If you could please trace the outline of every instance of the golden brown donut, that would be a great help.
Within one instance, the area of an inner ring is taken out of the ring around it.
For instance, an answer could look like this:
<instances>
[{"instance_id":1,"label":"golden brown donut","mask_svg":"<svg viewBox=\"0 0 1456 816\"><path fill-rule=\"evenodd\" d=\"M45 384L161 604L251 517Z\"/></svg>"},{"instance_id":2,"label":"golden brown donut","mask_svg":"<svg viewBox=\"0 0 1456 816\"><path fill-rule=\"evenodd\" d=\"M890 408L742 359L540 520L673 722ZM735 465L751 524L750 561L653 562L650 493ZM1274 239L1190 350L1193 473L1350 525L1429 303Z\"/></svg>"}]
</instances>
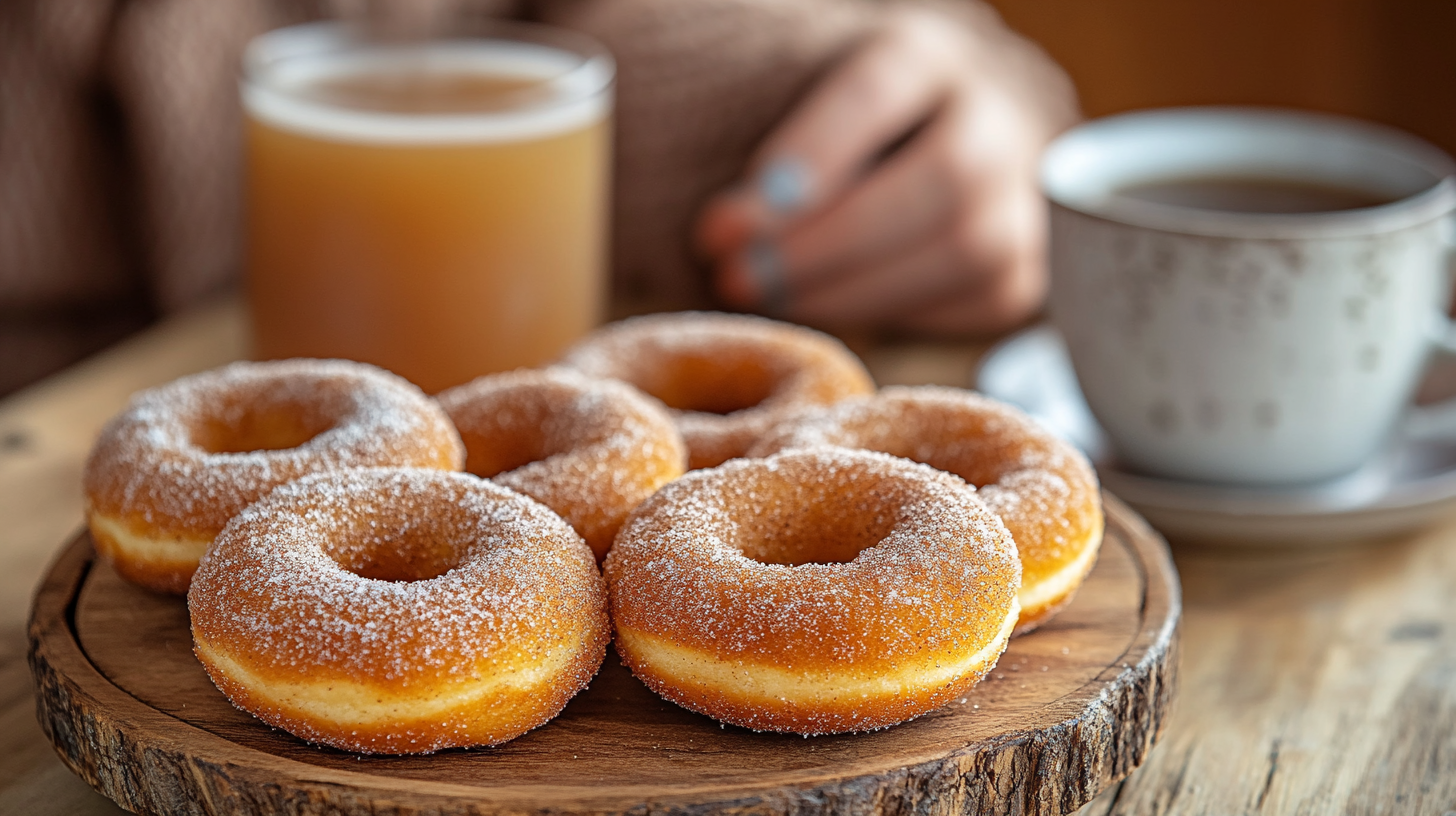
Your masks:
<instances>
[{"instance_id":1,"label":"golden brown donut","mask_svg":"<svg viewBox=\"0 0 1456 816\"><path fill-rule=\"evenodd\" d=\"M623 379L669 406L687 445L690 469L711 467L744 454L759 437L783 419L807 407L832 403L849 396L873 392L873 381L860 360L837 339L803 327L753 316L690 312L644 316L605 326L569 350L561 362L593 377Z\"/></svg>"},{"instance_id":2,"label":"golden brown donut","mask_svg":"<svg viewBox=\"0 0 1456 816\"><path fill-rule=\"evenodd\" d=\"M618 654L637 677L666 699L725 722L760 730L821 734L877 729L919 716L964 693L994 665L1006 645L1018 615L1019 562L1009 532L960 478L915 463L877 453L825 447L727 463L715 469L695 471L666 486L631 514L605 564Z\"/></svg>"},{"instance_id":3,"label":"golden brown donut","mask_svg":"<svg viewBox=\"0 0 1456 816\"><path fill-rule=\"evenodd\" d=\"M623 382L592 379L570 369L554 368L489 375L442 393L437 398L461 434L466 450L466 470L535 498L559 513L585 540L599 561L604 558L626 515L653 492L685 471L686 452L680 435L663 407Z\"/></svg>"},{"instance_id":4,"label":"golden brown donut","mask_svg":"<svg viewBox=\"0 0 1456 816\"><path fill-rule=\"evenodd\" d=\"M436 470L390 468L338 471L310 476L277 489L230 522L204 557L187 596L196 654L219 689L239 708L308 741L362 753L426 753L450 747L500 744L548 721L592 678L603 658L610 633L604 585L589 549L561 518L529 498L469 475Z\"/></svg>"},{"instance_id":5,"label":"golden brown donut","mask_svg":"<svg viewBox=\"0 0 1456 816\"><path fill-rule=\"evenodd\" d=\"M237 363L136 394L128 408L105 426L85 465L83 480L89 527L98 552L129 581L159 592L184 593L202 554L228 520L276 486L307 474L339 468L390 465L460 470L464 449L446 414L414 385L379 368L347 361L293 360L257 363Z\"/></svg>"},{"instance_id":6,"label":"golden brown donut","mask_svg":"<svg viewBox=\"0 0 1456 816\"><path fill-rule=\"evenodd\" d=\"M1096 473L1081 452L1042 429L1036 422L1015 408L968 391L938 387L890 387L873 396L848 400L825 410L810 412L774 431L755 448L755 456L790 448L824 444L869 449L907 458L956 474L977 487L982 500L998 513L1016 541L1022 564L1021 617L1016 632L1030 631L1068 603L1095 563L1103 532L1103 516Z\"/></svg>"}]
</instances>

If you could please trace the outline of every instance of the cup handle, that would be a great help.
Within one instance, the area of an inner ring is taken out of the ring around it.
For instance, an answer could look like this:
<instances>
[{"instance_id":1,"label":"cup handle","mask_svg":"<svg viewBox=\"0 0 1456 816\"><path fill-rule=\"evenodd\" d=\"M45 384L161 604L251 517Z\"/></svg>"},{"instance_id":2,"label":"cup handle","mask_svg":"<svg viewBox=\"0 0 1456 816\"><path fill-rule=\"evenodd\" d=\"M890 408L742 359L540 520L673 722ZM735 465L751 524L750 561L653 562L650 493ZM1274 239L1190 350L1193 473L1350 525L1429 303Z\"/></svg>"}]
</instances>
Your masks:
<instances>
[{"instance_id":1,"label":"cup handle","mask_svg":"<svg viewBox=\"0 0 1456 816\"><path fill-rule=\"evenodd\" d=\"M1450 356L1456 356L1456 321L1443 314L1436 314L1431 322L1430 338L1434 351Z\"/></svg>"},{"instance_id":2,"label":"cup handle","mask_svg":"<svg viewBox=\"0 0 1456 816\"><path fill-rule=\"evenodd\" d=\"M1444 354L1456 356L1456 322L1449 317L1444 309L1435 311L1431 325L1430 336L1435 350ZM1456 214L1452 214L1445 219L1442 237L1447 248L1446 269L1448 282L1456 285Z\"/></svg>"},{"instance_id":3,"label":"cup handle","mask_svg":"<svg viewBox=\"0 0 1456 816\"><path fill-rule=\"evenodd\" d=\"M1456 440L1456 396L1431 405L1412 407L1404 427L1404 435L1411 439L1422 440L1436 439ZM1429 337L1434 351L1445 356L1456 357L1456 322L1441 308L1434 312L1430 322ZM1445 220L1443 237L1447 246L1446 268L1448 281L1456 281L1456 213Z\"/></svg>"}]
</instances>

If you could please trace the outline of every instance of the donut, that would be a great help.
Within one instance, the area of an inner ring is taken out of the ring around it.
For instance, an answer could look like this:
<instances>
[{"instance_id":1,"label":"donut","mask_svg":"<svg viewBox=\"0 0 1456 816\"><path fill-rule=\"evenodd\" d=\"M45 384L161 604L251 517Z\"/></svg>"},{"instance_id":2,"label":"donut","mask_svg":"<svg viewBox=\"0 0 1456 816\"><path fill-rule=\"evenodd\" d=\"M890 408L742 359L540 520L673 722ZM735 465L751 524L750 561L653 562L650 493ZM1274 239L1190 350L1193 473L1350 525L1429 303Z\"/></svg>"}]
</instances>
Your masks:
<instances>
[{"instance_id":1,"label":"donut","mask_svg":"<svg viewBox=\"0 0 1456 816\"><path fill-rule=\"evenodd\" d=\"M428 753L446 748L500 744L548 721L593 677L603 659L610 632L604 584L590 550L560 517L530 498L466 474L427 469L373 468L315 474L278 488L231 521L202 560L187 597L195 652L218 689L237 707L304 740L358 753Z\"/></svg>"},{"instance_id":2,"label":"donut","mask_svg":"<svg viewBox=\"0 0 1456 816\"><path fill-rule=\"evenodd\" d=\"M1068 604L1094 565L1102 538L1103 519L1098 482L1093 468L1078 450L1042 429L1034 420L1015 408L962 389L927 387L889 387L870 397L847 400L835 406L801 416L764 438L753 453L763 455L789 448L826 444L869 449L907 458L956 474L978 488L981 499L1000 516L1017 544L1022 564L1018 634L1030 631Z\"/></svg>"},{"instance_id":3,"label":"donut","mask_svg":"<svg viewBox=\"0 0 1456 816\"><path fill-rule=\"evenodd\" d=\"M231 518L278 485L310 473L346 467L405 466L460 470L464 456L459 437L441 408L408 381L371 366L346 361L290 360L235 364L188 377L135 395L128 408L104 427L84 466L83 483L89 528L97 550L127 580L157 592L183 594L203 552Z\"/></svg>"},{"instance_id":4,"label":"donut","mask_svg":"<svg viewBox=\"0 0 1456 816\"><path fill-rule=\"evenodd\" d=\"M751 729L813 735L879 729L924 714L961 695L989 671L1004 650L1018 616L1019 561L1008 530L960 478L910 461L867 451L827 448L786 452L764 459L738 459L713 469L695 471L666 486L631 514L605 563L618 654L633 673L661 696L696 712Z\"/></svg>"},{"instance_id":5,"label":"donut","mask_svg":"<svg viewBox=\"0 0 1456 816\"><path fill-rule=\"evenodd\" d=\"M827 335L802 327L754 316L688 312L641 316L605 326L568 350L561 363L595 377L625 380L669 406L689 450L689 469L711 467L741 455L768 429L806 407L833 403L845 397L873 392L874 383L860 360L839 341Z\"/></svg>"},{"instance_id":6,"label":"donut","mask_svg":"<svg viewBox=\"0 0 1456 816\"><path fill-rule=\"evenodd\" d=\"M599 561L604 558L628 512L663 485L684 473L687 455L680 435L663 407L623 382L592 379L568 369L554 368L489 375L441 393L436 397L459 431L466 449L465 470L528 495L556 511L582 536Z\"/></svg>"}]
</instances>

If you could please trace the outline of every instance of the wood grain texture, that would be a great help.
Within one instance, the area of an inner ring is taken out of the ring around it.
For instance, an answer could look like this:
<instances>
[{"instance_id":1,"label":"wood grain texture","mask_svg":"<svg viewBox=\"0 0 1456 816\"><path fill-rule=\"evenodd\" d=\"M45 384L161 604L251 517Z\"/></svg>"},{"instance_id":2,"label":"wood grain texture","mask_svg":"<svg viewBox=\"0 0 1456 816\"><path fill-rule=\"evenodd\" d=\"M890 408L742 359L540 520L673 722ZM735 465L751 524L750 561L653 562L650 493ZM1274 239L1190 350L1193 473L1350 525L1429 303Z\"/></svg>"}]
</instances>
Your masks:
<instances>
[{"instance_id":1,"label":"wood grain texture","mask_svg":"<svg viewBox=\"0 0 1456 816\"><path fill-rule=\"evenodd\" d=\"M83 461L102 424L124 407L132 392L245 356L248 344L245 315L235 299L182 315L20 392L0 401L0 570L0 814L116 816L120 811L61 765L38 724L26 656L26 621L33 593L59 549L82 522L81 474Z\"/></svg>"},{"instance_id":2,"label":"wood grain texture","mask_svg":"<svg viewBox=\"0 0 1456 816\"><path fill-rule=\"evenodd\" d=\"M1456 814L1456 532L1456 516L1422 533L1324 552L1282 553L1172 547L1185 588L1178 696L1158 745L1136 771L1083 808L1078 816L1227 816L1231 814ZM80 463L102 421L122 408L129 392L237 358L247 350L242 307L237 302L176 318L117 349L0 402L0 579L0 814L35 816L118 816L123 812L63 765L38 723L27 654L26 620L33 590L47 574L59 543L81 524ZM880 384L970 385L984 346L935 343L881 345L864 340L856 344Z\"/></svg>"},{"instance_id":3,"label":"wood grain texture","mask_svg":"<svg viewBox=\"0 0 1456 816\"><path fill-rule=\"evenodd\" d=\"M93 560L88 536L80 535L57 562L37 595L29 634L42 725L67 765L126 809L151 813L659 813L1068 813L1142 763L1158 734L1172 693L1180 602L1177 579L1164 545L1130 510L1111 499L1108 536L1100 562L1073 605L1044 629L1014 641L991 677L960 701L907 724L871 734L803 739L726 727L658 699L609 656L597 679L553 722L500 748L411 757L363 757L306 744L231 707L211 685L192 654L182 601L147 593L120 581L108 567Z\"/></svg>"},{"instance_id":4,"label":"wood grain texture","mask_svg":"<svg viewBox=\"0 0 1456 816\"><path fill-rule=\"evenodd\" d=\"M1184 658L1179 697L1163 740L1140 771L1089 806L1085 816L1136 816L1144 813L1189 816L1343 814L1456 816L1456 535L1455 518L1436 529L1384 541L1317 552L1261 553L1174 545L1185 591Z\"/></svg>"}]
</instances>

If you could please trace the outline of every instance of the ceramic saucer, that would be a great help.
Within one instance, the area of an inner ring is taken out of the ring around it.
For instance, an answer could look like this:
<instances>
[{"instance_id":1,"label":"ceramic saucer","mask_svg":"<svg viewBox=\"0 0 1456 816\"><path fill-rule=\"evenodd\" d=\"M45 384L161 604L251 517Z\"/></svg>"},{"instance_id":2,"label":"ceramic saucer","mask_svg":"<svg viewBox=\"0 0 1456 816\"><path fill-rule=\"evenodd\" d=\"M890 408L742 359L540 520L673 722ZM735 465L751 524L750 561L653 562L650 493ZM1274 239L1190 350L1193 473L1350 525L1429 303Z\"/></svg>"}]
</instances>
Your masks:
<instances>
[{"instance_id":1,"label":"ceramic saucer","mask_svg":"<svg viewBox=\"0 0 1456 816\"><path fill-rule=\"evenodd\" d=\"M1036 326L1008 338L988 352L977 375L977 390L1025 409L1055 433L1082 448L1094 462L1105 487L1139 511L1155 527L1169 537L1253 545L1316 545L1386 536L1417 528L1456 510L1456 409L1413 409L1388 448L1356 471L1334 481L1290 488L1250 488L1167 479L1136 473L1120 465L1080 392L1062 337L1049 326Z\"/></svg>"}]
</instances>

